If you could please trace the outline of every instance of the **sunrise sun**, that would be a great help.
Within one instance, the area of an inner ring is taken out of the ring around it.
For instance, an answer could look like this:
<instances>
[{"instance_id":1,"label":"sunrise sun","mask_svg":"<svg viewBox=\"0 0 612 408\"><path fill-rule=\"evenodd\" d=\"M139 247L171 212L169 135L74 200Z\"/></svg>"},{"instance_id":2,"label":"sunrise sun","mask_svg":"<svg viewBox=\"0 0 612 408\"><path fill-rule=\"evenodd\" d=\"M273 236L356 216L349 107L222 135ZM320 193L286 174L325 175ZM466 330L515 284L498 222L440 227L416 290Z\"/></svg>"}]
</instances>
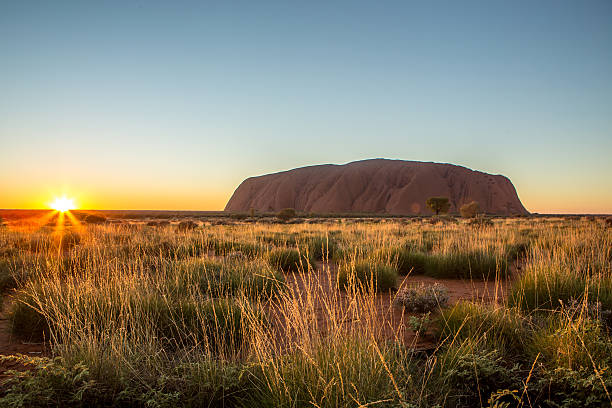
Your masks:
<instances>
[{"instance_id":1,"label":"sunrise sun","mask_svg":"<svg viewBox=\"0 0 612 408\"><path fill-rule=\"evenodd\" d=\"M50 204L51 208L57 211L61 212L65 212L71 210L75 208L74 200L66 197L67 196L61 196L63 197L58 197Z\"/></svg>"}]
</instances>

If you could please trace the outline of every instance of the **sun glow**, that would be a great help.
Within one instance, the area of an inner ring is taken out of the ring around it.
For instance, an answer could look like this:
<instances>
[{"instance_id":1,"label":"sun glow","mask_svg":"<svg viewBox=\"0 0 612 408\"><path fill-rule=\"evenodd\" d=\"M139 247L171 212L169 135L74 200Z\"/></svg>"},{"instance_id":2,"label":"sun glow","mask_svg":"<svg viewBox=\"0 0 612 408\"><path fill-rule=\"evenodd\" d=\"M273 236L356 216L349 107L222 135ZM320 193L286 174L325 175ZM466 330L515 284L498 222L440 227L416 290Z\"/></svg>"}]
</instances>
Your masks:
<instances>
[{"instance_id":1,"label":"sun glow","mask_svg":"<svg viewBox=\"0 0 612 408\"><path fill-rule=\"evenodd\" d=\"M74 200L72 199L67 198L66 196L61 196L63 197L57 197L50 205L51 208L57 211L61 212L65 212L71 210L75 208Z\"/></svg>"}]
</instances>

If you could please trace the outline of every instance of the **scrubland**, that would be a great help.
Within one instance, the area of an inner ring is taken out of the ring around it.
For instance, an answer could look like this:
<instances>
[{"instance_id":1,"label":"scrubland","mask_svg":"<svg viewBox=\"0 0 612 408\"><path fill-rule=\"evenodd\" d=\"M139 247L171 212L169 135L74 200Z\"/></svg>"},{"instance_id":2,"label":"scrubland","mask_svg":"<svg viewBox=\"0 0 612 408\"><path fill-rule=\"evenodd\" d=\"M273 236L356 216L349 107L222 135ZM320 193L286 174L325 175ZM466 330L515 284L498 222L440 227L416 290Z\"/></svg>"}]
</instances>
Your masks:
<instances>
[{"instance_id":1,"label":"scrubland","mask_svg":"<svg viewBox=\"0 0 612 408\"><path fill-rule=\"evenodd\" d=\"M366 221L327 219L319 223L202 225L183 229L173 224L108 224L29 228L6 225L0 228L0 289L13 340L44 345L44 356L10 355L2 357L2 367L12 367L0 377L0 406L104 406L167 407L186 406L303 407L595 407L610 406L612 389L612 229L599 219L554 219L512 218L481 222L444 218L437 221L419 218ZM458 285L475 290L469 296L456 294Z\"/></svg>"}]
</instances>

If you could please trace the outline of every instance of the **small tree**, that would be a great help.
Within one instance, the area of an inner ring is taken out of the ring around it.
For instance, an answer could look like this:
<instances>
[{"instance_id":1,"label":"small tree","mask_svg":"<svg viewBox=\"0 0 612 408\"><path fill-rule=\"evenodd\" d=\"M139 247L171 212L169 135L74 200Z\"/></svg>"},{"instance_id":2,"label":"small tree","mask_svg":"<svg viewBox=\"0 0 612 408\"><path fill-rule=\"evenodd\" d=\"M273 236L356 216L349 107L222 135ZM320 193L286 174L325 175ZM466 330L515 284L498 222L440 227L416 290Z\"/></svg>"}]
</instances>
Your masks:
<instances>
[{"instance_id":1,"label":"small tree","mask_svg":"<svg viewBox=\"0 0 612 408\"><path fill-rule=\"evenodd\" d=\"M295 209L291 208L285 208L280 211L277 215L278 218L284 221L288 221L288 220L293 218L297 215Z\"/></svg>"},{"instance_id":2,"label":"small tree","mask_svg":"<svg viewBox=\"0 0 612 408\"><path fill-rule=\"evenodd\" d=\"M450 203L448 197L431 197L426 201L426 205L437 215L441 213L447 213L450 208Z\"/></svg>"},{"instance_id":3,"label":"small tree","mask_svg":"<svg viewBox=\"0 0 612 408\"><path fill-rule=\"evenodd\" d=\"M464 205L460 207L460 213L462 217L467 218L473 218L479 214L480 212L480 208L478 202L474 201L472 201L472 202L464 204Z\"/></svg>"}]
</instances>

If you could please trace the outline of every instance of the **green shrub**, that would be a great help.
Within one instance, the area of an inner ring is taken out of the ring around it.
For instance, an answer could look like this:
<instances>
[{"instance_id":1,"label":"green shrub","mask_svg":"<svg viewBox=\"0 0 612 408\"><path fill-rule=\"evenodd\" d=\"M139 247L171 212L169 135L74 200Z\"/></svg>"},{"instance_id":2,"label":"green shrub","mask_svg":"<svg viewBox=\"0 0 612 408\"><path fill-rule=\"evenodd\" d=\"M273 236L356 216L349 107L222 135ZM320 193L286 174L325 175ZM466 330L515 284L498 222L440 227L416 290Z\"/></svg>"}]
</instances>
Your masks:
<instances>
[{"instance_id":1,"label":"green shrub","mask_svg":"<svg viewBox=\"0 0 612 408\"><path fill-rule=\"evenodd\" d=\"M612 390L612 372L609 365L599 368L597 373L591 368L582 368L575 370L563 367L549 369L538 372L530 389L531 401L537 406L554 408L558 407L567 408L595 408L608 407L612 405L610 390Z\"/></svg>"},{"instance_id":2,"label":"green shrub","mask_svg":"<svg viewBox=\"0 0 612 408\"><path fill-rule=\"evenodd\" d=\"M522 384L519 374L519 366L506 364L501 354L495 350L466 350L459 346L451 346L438 359L442 361L446 360L444 369L441 373L441 385L440 390L446 394L448 406L457 407L475 407L482 406L492 394L499 390L510 389L520 389ZM514 402L511 396L508 401L498 400L498 403L505 402Z\"/></svg>"},{"instance_id":3,"label":"green shrub","mask_svg":"<svg viewBox=\"0 0 612 408\"><path fill-rule=\"evenodd\" d=\"M367 261L362 261L353 265L348 263L341 266L338 272L338 282L340 287L348 287L355 284L362 285L368 289L372 288L379 292L387 291L396 287L398 275L397 271L393 266L386 264Z\"/></svg>"},{"instance_id":4,"label":"green shrub","mask_svg":"<svg viewBox=\"0 0 612 408\"><path fill-rule=\"evenodd\" d=\"M296 249L288 248L277 248L269 251L267 258L269 263L273 266L285 272L306 271L314 265L314 261L306 254L301 252Z\"/></svg>"},{"instance_id":5,"label":"green shrub","mask_svg":"<svg viewBox=\"0 0 612 408\"><path fill-rule=\"evenodd\" d=\"M113 402L113 396L102 386L93 379L87 367L83 364L67 365L60 356L53 359L43 358L32 358L24 356L0 356L0 360L3 364L20 365L27 368L23 371L11 371L5 374L8 378L3 382L0 392L0 406L7 407L53 407L57 406L66 407L97 407L110 406Z\"/></svg>"}]
</instances>

